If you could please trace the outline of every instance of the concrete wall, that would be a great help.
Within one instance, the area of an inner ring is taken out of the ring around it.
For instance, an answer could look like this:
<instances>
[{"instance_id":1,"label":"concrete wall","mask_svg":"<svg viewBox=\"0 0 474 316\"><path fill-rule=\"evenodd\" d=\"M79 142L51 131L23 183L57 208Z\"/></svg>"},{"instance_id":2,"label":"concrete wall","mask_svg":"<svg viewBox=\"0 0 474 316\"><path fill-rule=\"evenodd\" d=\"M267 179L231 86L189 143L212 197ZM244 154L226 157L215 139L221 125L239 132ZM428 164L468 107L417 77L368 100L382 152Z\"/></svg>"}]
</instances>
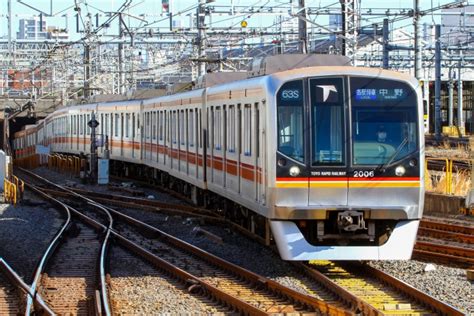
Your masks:
<instances>
[{"instance_id":1,"label":"concrete wall","mask_svg":"<svg viewBox=\"0 0 474 316\"><path fill-rule=\"evenodd\" d=\"M457 196L449 196L441 194L431 193L425 193L425 199L424 214L428 215L436 213L438 214L442 213L443 214L460 214L460 209L464 207L465 203L465 198Z\"/></svg>"}]
</instances>

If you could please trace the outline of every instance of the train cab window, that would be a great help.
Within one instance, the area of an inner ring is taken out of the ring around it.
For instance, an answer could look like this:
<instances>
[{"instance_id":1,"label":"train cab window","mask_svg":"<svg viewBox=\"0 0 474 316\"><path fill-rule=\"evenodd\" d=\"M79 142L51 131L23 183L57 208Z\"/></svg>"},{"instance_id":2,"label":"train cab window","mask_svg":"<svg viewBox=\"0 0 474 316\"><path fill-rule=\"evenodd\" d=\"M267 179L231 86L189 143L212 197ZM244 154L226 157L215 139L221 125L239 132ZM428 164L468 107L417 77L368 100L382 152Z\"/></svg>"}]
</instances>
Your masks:
<instances>
[{"instance_id":1,"label":"train cab window","mask_svg":"<svg viewBox=\"0 0 474 316\"><path fill-rule=\"evenodd\" d=\"M417 150L417 100L415 91L405 83L382 79L362 78L351 78L352 133L353 141L353 165L377 165L389 163L399 160Z\"/></svg>"},{"instance_id":2,"label":"train cab window","mask_svg":"<svg viewBox=\"0 0 474 316\"><path fill-rule=\"evenodd\" d=\"M304 162L303 119L303 105L304 101L303 96L303 81L299 80L297 81L287 82L281 87L277 95L277 113L278 151L287 156L298 161ZM247 104L244 110L244 126L247 119ZM243 131L248 132L245 125ZM246 137L244 137L244 145L245 147Z\"/></svg>"},{"instance_id":3,"label":"train cab window","mask_svg":"<svg viewBox=\"0 0 474 316\"><path fill-rule=\"evenodd\" d=\"M312 152L312 165L340 165L345 164L344 123L344 97L343 82L342 78L321 78L310 80L311 124L312 136L311 146Z\"/></svg>"}]
</instances>

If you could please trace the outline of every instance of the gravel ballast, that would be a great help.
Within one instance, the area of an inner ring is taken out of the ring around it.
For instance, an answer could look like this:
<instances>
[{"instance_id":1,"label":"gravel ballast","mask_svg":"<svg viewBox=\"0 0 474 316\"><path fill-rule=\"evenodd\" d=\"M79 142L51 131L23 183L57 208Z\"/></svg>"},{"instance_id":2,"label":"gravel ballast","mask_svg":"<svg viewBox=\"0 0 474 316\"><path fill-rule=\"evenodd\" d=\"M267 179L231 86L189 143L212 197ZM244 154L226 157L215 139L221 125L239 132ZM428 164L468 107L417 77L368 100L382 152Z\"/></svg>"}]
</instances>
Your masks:
<instances>
[{"instance_id":1,"label":"gravel ballast","mask_svg":"<svg viewBox=\"0 0 474 316\"><path fill-rule=\"evenodd\" d=\"M15 206L7 204L0 204L0 256L4 258L11 266L27 283L31 282L35 268L47 247L49 243L65 221L60 216L59 212L30 192L25 192L24 198L20 203Z\"/></svg>"},{"instance_id":2,"label":"gravel ballast","mask_svg":"<svg viewBox=\"0 0 474 316\"><path fill-rule=\"evenodd\" d=\"M127 213L201 248L231 262L281 283L296 290L309 294L314 283L304 278L288 263L283 261L271 250L227 228L202 223L200 219L177 216L171 216L139 210L121 210ZM470 315L474 313L473 283L467 280L465 270L435 264L435 271L423 272L427 263L410 259L409 261L372 261L370 264L437 298ZM165 194L148 189L139 188L156 199L165 202L175 202L176 199ZM41 171L54 181L63 184L67 181L78 182L78 179L67 179L62 175L44 169ZM160 311L172 313L187 312L187 309L164 305ZM84 186L78 183L77 186L86 189L117 194L121 193L114 191L107 191L106 187L92 186ZM222 238L223 243L216 242L198 231L198 227ZM143 283L150 284L149 276L142 275ZM134 276L133 284L142 282ZM158 310L156 306L146 311L154 311ZM130 299L138 296L128 295Z\"/></svg>"}]
</instances>

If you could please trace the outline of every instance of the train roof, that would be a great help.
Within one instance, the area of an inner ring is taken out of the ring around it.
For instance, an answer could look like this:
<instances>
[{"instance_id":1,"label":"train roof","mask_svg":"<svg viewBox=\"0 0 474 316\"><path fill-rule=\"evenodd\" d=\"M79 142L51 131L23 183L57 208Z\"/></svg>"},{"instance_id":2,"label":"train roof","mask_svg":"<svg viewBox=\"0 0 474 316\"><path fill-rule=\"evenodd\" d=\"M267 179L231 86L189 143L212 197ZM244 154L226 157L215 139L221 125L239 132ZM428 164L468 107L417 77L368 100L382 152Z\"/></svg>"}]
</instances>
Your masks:
<instances>
[{"instance_id":1,"label":"train roof","mask_svg":"<svg viewBox=\"0 0 474 316\"><path fill-rule=\"evenodd\" d=\"M282 55L276 55L259 58L254 59L250 70L248 73L248 78L267 75L286 71L310 67L329 66L350 66L351 61L348 57L339 55L309 54L284 54Z\"/></svg>"}]
</instances>

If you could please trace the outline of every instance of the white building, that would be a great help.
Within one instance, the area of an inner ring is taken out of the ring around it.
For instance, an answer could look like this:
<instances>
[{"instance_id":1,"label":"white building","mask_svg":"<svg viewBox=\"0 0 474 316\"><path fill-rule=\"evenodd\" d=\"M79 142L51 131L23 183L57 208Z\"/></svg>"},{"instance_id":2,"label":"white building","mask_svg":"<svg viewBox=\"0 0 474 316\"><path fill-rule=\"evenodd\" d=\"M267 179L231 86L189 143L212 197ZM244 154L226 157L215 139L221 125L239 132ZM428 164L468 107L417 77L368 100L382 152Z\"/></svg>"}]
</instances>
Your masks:
<instances>
[{"instance_id":1,"label":"white building","mask_svg":"<svg viewBox=\"0 0 474 316\"><path fill-rule=\"evenodd\" d=\"M48 35L46 29L46 21L42 20L42 21L37 17L29 19L19 19L19 30L17 33L17 39L30 40L42 40L47 39Z\"/></svg>"}]
</instances>

